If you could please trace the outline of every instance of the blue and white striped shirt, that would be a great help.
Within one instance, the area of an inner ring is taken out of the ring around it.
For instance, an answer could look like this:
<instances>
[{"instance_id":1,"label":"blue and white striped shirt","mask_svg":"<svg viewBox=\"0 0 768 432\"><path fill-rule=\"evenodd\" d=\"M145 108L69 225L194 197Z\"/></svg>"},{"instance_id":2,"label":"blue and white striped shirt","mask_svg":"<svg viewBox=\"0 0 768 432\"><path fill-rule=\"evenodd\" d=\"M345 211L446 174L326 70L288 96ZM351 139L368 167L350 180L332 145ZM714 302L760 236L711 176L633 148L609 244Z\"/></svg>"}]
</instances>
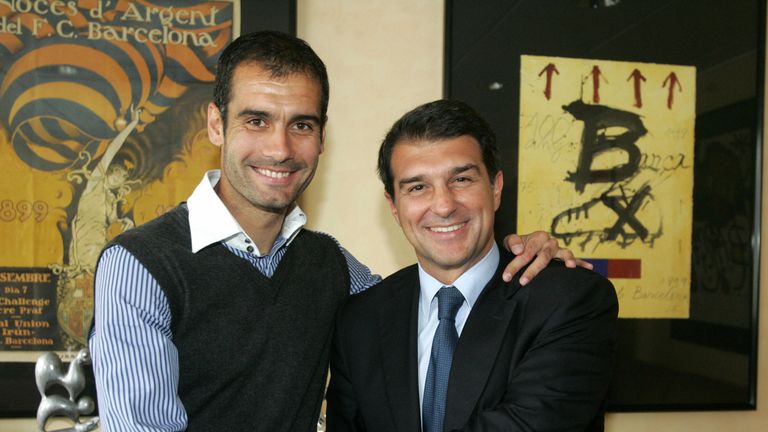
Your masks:
<instances>
[{"instance_id":1,"label":"blue and white striped shirt","mask_svg":"<svg viewBox=\"0 0 768 432\"><path fill-rule=\"evenodd\" d=\"M187 415L177 393L179 372L177 351L172 341L170 309L165 295L157 282L132 254L120 246L113 246L104 252L98 264L95 286L99 293L95 306L95 326L89 337L98 394L98 406L103 431L181 431L187 427ZM294 208L285 219L281 232L269 253L262 255L230 214L213 189L221 174L216 170L209 171L190 197L188 202L192 250L196 252L212 243L221 242L234 254L248 261L267 277L271 277L293 239L306 223L306 217L298 207ZM359 293L381 280L339 245L340 250L346 259L350 274L350 294Z\"/></svg>"}]
</instances>

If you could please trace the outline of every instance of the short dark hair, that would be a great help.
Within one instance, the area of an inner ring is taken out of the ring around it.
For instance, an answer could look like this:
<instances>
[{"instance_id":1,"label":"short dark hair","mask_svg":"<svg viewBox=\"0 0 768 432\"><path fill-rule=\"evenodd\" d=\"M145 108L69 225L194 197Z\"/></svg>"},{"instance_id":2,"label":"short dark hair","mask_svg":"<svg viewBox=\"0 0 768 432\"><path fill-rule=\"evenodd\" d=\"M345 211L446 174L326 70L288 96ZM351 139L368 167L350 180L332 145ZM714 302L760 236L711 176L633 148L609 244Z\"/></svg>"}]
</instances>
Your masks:
<instances>
[{"instance_id":1,"label":"short dark hair","mask_svg":"<svg viewBox=\"0 0 768 432\"><path fill-rule=\"evenodd\" d=\"M387 193L394 199L394 181L391 169L391 160L394 147L398 142L406 140L415 140L438 141L466 135L473 137L479 144L484 164L492 182L500 169L500 163L495 134L489 124L477 112L464 102L453 100L438 100L421 105L407 113L397 120L387 134L380 147L378 161L378 173Z\"/></svg>"},{"instance_id":2,"label":"short dark hair","mask_svg":"<svg viewBox=\"0 0 768 432\"><path fill-rule=\"evenodd\" d=\"M242 63L256 63L270 72L273 78L281 78L298 73L303 73L317 81L321 88L320 112L322 126L326 123L329 97L329 84L325 65L309 45L303 40L288 34L275 31L258 31L240 36L225 48L218 60L214 90L214 103L221 112L226 125L226 108L231 96L231 82L235 68Z\"/></svg>"}]
</instances>

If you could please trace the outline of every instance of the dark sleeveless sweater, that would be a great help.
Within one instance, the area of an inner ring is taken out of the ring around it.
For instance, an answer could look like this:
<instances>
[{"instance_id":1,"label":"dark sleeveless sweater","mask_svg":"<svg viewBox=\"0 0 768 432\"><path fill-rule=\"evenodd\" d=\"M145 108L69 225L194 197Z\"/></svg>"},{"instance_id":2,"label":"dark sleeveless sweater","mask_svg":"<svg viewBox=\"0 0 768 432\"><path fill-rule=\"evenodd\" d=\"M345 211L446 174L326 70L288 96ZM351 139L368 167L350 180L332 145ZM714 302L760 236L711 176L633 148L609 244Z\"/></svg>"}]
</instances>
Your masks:
<instances>
[{"instance_id":1,"label":"dark sleeveless sweater","mask_svg":"<svg viewBox=\"0 0 768 432\"><path fill-rule=\"evenodd\" d=\"M162 217L120 235L113 242L127 249L142 263L157 281L166 295L171 308L173 341L179 354L179 395L189 418L188 431L315 431L326 380L331 336L335 317L348 295L350 283L347 264L336 243L328 236L303 229L289 246L272 278L267 278L248 262L236 256L219 243L192 254L187 208L180 206Z\"/></svg>"}]
</instances>

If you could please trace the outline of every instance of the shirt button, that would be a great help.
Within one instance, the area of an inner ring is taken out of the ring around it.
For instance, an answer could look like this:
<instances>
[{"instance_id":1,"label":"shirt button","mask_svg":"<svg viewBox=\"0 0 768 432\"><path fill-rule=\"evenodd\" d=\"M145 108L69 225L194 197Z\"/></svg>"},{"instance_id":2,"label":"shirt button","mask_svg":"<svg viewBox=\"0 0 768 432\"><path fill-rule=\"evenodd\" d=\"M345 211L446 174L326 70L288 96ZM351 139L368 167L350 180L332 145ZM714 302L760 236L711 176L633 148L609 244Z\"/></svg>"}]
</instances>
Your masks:
<instances>
[{"instance_id":1,"label":"shirt button","mask_svg":"<svg viewBox=\"0 0 768 432\"><path fill-rule=\"evenodd\" d=\"M250 253L253 253L254 249L253 246L249 246L245 249Z\"/></svg>"},{"instance_id":2,"label":"shirt button","mask_svg":"<svg viewBox=\"0 0 768 432\"><path fill-rule=\"evenodd\" d=\"M244 241L245 243L250 244L251 242L252 241L248 238L247 237Z\"/></svg>"}]
</instances>

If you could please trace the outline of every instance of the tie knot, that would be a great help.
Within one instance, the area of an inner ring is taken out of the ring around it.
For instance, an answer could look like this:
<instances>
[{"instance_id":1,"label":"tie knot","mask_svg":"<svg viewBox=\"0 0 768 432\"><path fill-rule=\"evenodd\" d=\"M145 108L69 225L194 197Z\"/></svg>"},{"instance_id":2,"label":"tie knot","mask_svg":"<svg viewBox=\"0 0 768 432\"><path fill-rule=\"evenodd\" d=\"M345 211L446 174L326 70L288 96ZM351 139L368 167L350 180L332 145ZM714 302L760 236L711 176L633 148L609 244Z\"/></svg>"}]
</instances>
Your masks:
<instances>
[{"instance_id":1,"label":"tie knot","mask_svg":"<svg viewBox=\"0 0 768 432\"><path fill-rule=\"evenodd\" d=\"M464 298L460 291L453 286L444 287L437 292L438 304L438 318L441 320L445 319L454 320L458 311L464 300Z\"/></svg>"}]
</instances>

